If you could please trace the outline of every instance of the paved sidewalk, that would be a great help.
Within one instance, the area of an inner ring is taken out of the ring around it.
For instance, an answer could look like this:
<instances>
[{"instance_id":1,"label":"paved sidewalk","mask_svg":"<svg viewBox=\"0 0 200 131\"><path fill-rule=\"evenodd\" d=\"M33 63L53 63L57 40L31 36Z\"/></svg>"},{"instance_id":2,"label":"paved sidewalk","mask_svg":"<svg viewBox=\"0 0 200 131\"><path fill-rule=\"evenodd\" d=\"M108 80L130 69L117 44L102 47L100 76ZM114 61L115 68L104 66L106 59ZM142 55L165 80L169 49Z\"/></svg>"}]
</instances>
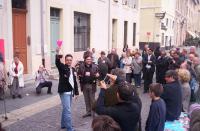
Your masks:
<instances>
[{"instance_id":1,"label":"paved sidewalk","mask_svg":"<svg viewBox=\"0 0 200 131\"><path fill-rule=\"evenodd\" d=\"M35 91L33 83L24 89L24 97L21 99L16 99L14 100L10 98L7 99L7 106L9 111L8 116L9 117L8 121L4 121L4 119L0 117L0 121L3 121L4 128L8 131L60 131L60 124L61 108L60 101L59 97L57 93L57 81L53 81L54 88L53 91L53 95L47 95L46 93L46 89L44 89L42 95L39 96L35 95ZM86 118L82 118L82 115L85 114L85 107L83 95L80 95L77 101L73 100L72 108L73 124L76 131L89 131L91 130L91 126L92 118L90 117ZM144 129L147 116L148 116L150 101L148 94L144 94L142 93L142 89L138 89L139 93L142 100L143 105L142 112L142 125L143 129ZM2 116L3 110L3 103L4 102L0 101L0 116ZM28 95L25 94L30 94Z\"/></svg>"}]
</instances>

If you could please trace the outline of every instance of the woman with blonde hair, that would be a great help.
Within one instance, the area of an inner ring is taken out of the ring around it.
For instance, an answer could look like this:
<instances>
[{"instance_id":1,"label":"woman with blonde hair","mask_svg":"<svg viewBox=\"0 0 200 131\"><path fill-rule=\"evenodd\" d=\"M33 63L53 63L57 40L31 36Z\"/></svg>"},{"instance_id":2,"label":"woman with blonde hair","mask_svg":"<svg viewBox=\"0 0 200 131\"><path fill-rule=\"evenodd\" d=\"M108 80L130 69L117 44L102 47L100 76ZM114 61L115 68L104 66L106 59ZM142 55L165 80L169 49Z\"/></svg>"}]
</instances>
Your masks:
<instances>
[{"instance_id":1,"label":"woman with blonde hair","mask_svg":"<svg viewBox=\"0 0 200 131\"><path fill-rule=\"evenodd\" d=\"M182 87L182 102L183 110L184 112L188 112L189 104L190 103L191 91L189 83L191 77L190 72L186 69L178 69L177 71L179 79L181 83Z\"/></svg>"}]
</instances>

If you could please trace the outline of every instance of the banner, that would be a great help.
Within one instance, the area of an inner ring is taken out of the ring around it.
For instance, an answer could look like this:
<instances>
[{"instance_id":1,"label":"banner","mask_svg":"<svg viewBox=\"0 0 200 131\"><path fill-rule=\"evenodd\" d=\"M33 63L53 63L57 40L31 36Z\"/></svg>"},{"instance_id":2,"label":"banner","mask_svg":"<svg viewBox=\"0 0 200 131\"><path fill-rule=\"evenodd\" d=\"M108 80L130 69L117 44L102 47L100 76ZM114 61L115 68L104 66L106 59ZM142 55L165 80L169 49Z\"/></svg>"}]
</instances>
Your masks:
<instances>
[{"instance_id":1,"label":"banner","mask_svg":"<svg viewBox=\"0 0 200 131\"><path fill-rule=\"evenodd\" d=\"M4 59L3 60L5 63L4 57L5 59L5 52L4 43L4 39L0 39L0 59Z\"/></svg>"}]
</instances>

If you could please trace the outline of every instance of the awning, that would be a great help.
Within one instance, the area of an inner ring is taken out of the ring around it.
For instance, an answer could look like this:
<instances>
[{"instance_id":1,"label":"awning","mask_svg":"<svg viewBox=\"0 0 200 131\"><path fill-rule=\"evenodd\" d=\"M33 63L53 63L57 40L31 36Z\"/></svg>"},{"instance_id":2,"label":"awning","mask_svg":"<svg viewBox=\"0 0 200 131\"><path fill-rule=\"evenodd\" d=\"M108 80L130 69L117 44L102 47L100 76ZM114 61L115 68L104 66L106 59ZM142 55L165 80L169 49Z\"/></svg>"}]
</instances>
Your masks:
<instances>
[{"instance_id":1,"label":"awning","mask_svg":"<svg viewBox=\"0 0 200 131\"><path fill-rule=\"evenodd\" d=\"M190 31L187 31L189 35L190 35L194 38L198 37L197 36L194 32Z\"/></svg>"}]
</instances>

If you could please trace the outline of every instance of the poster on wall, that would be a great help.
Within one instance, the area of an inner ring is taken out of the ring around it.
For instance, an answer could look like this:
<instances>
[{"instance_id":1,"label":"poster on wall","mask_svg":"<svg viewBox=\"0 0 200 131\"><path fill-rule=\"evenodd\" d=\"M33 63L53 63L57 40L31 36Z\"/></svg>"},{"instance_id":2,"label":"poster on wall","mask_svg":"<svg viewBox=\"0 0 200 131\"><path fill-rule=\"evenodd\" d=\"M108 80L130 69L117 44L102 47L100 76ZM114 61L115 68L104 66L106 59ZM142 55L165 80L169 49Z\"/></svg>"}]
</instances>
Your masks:
<instances>
[{"instance_id":1,"label":"poster on wall","mask_svg":"<svg viewBox=\"0 0 200 131\"><path fill-rule=\"evenodd\" d=\"M5 59L5 52L4 43L4 39L0 39L0 59L4 59L3 60L5 63L4 57Z\"/></svg>"}]
</instances>

